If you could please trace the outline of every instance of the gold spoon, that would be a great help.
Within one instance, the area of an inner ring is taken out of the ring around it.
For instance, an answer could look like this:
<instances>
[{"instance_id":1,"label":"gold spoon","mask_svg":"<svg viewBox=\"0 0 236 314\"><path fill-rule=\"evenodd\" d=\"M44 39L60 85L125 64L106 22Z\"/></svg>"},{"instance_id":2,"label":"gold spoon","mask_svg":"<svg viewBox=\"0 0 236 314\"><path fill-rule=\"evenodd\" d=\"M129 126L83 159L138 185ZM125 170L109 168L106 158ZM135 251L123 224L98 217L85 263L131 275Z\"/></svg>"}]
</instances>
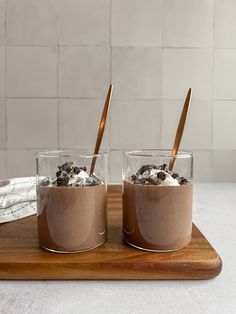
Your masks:
<instances>
[{"instance_id":1,"label":"gold spoon","mask_svg":"<svg viewBox=\"0 0 236 314\"><path fill-rule=\"evenodd\" d=\"M109 88L104 106L100 122L97 136L96 143L94 151L94 155L96 155L98 154L101 143L103 136L106 123L107 115L109 110L112 94L113 89L113 85L111 84ZM95 167L97 156L94 156L92 160L90 171L90 175L92 175Z\"/></svg>"},{"instance_id":2,"label":"gold spoon","mask_svg":"<svg viewBox=\"0 0 236 314\"><path fill-rule=\"evenodd\" d=\"M175 160L175 156L177 155L182 137L184 129L187 116L189 109L192 92L191 88L189 88L184 104L180 118L178 126L176 133L174 144L172 150L172 158L170 159L169 166L168 165L169 170L172 170L174 165Z\"/></svg>"}]
</instances>

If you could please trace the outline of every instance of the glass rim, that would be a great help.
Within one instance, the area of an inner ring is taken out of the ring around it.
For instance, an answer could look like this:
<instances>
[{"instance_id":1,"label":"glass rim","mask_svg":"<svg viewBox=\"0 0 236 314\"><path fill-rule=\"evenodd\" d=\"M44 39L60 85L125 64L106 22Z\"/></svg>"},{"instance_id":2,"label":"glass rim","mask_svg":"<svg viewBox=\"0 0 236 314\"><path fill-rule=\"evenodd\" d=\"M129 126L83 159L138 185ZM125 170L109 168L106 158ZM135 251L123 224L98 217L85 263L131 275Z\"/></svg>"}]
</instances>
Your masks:
<instances>
[{"instance_id":1,"label":"glass rim","mask_svg":"<svg viewBox=\"0 0 236 314\"><path fill-rule=\"evenodd\" d=\"M124 151L123 154L127 156L136 157L144 157L142 158L149 157L160 157L171 158L173 157L172 152L172 150L168 149L139 149L141 150L136 150ZM179 150L178 153L174 157L178 159L183 158L192 158L194 157L194 153L190 151L186 150Z\"/></svg>"},{"instance_id":2,"label":"glass rim","mask_svg":"<svg viewBox=\"0 0 236 314\"><path fill-rule=\"evenodd\" d=\"M91 158L96 157L107 156L107 152L105 152L103 151L97 154L91 153L87 150L79 149L70 149L66 150L54 150L40 151L35 153L36 158L41 157L47 157L51 158L60 157L73 157L75 156L83 158ZM83 152L84 150L84 154Z\"/></svg>"}]
</instances>

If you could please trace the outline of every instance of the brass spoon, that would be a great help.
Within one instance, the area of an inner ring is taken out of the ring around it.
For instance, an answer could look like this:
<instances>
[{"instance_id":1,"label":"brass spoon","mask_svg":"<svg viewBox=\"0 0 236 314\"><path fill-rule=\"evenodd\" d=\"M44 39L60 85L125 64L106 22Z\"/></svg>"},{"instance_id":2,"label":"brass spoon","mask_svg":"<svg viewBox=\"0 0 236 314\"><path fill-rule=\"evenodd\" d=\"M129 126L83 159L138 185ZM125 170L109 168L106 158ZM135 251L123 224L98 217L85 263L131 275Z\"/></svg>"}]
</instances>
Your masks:
<instances>
[{"instance_id":1,"label":"brass spoon","mask_svg":"<svg viewBox=\"0 0 236 314\"><path fill-rule=\"evenodd\" d=\"M174 165L175 160L175 156L177 155L182 137L184 129L187 116L189 109L192 92L191 88L189 88L184 104L180 118L176 134L174 144L172 150L172 157L169 162L169 170L172 170Z\"/></svg>"},{"instance_id":2,"label":"brass spoon","mask_svg":"<svg viewBox=\"0 0 236 314\"><path fill-rule=\"evenodd\" d=\"M107 115L109 110L112 94L113 89L113 85L111 84L109 88L104 106L100 122L97 136L96 143L94 151L94 155L96 155L98 154L101 143L103 136L106 123ZM92 160L91 166L90 169L90 175L92 175L95 167L97 156L94 156Z\"/></svg>"}]
</instances>

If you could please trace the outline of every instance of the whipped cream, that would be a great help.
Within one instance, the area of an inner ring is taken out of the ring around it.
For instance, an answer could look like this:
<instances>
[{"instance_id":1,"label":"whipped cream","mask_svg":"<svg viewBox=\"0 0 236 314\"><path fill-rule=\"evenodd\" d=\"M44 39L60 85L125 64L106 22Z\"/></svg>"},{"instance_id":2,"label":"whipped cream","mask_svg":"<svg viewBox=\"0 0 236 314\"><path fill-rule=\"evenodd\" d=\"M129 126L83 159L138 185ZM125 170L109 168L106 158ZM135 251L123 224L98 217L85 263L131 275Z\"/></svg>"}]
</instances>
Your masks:
<instances>
[{"instance_id":1,"label":"whipped cream","mask_svg":"<svg viewBox=\"0 0 236 314\"><path fill-rule=\"evenodd\" d=\"M72 186L77 183L81 183L79 184L82 185L86 183L86 179L90 177L89 176L83 169L79 174L75 174L70 176L69 178L68 185Z\"/></svg>"},{"instance_id":2,"label":"whipped cream","mask_svg":"<svg viewBox=\"0 0 236 314\"><path fill-rule=\"evenodd\" d=\"M187 179L183 177L180 177L179 174L169 170L166 164L163 164L159 166L151 165L145 165L140 168L136 174L131 176L131 180L136 184L154 185L173 186L177 186L189 183Z\"/></svg>"},{"instance_id":3,"label":"whipped cream","mask_svg":"<svg viewBox=\"0 0 236 314\"><path fill-rule=\"evenodd\" d=\"M72 162L67 162L62 165L58 166L58 170L55 177L54 178L48 177L41 181L40 184L44 186L52 187L59 186L70 186L74 187L79 186L92 186L102 184L101 180L94 175L95 174L90 175L85 171L87 171L86 167L78 167Z\"/></svg>"},{"instance_id":4,"label":"whipped cream","mask_svg":"<svg viewBox=\"0 0 236 314\"><path fill-rule=\"evenodd\" d=\"M139 175L138 179L151 179L155 181L156 180L158 180L159 184L159 185L163 185L178 186L179 184L178 180L173 178L169 173L163 170L155 169L151 169L144 172L144 173ZM164 173L165 177L164 181L163 179L162 181L161 177L158 177L158 173Z\"/></svg>"}]
</instances>

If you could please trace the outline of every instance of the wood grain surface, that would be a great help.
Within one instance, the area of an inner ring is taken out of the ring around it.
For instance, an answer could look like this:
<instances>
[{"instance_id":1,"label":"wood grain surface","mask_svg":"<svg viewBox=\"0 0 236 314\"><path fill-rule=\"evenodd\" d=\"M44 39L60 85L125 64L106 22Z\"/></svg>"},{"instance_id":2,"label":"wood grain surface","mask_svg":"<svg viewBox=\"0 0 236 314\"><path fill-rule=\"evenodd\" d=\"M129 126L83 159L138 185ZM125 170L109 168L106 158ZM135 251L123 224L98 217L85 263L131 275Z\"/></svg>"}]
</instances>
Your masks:
<instances>
[{"instance_id":1,"label":"wood grain surface","mask_svg":"<svg viewBox=\"0 0 236 314\"><path fill-rule=\"evenodd\" d=\"M206 279L215 277L221 272L222 264L220 257L201 233L194 224L193 227L193 238L191 243L185 248L176 252L168 253L154 253L141 251L131 247L123 243L122 238L121 220L122 216L121 209L121 190L120 186L110 186L108 198L108 220L109 226L107 243L92 251L75 254L61 254L51 253L39 248L37 238L36 215L16 221L0 225L0 279Z\"/></svg>"}]
</instances>

